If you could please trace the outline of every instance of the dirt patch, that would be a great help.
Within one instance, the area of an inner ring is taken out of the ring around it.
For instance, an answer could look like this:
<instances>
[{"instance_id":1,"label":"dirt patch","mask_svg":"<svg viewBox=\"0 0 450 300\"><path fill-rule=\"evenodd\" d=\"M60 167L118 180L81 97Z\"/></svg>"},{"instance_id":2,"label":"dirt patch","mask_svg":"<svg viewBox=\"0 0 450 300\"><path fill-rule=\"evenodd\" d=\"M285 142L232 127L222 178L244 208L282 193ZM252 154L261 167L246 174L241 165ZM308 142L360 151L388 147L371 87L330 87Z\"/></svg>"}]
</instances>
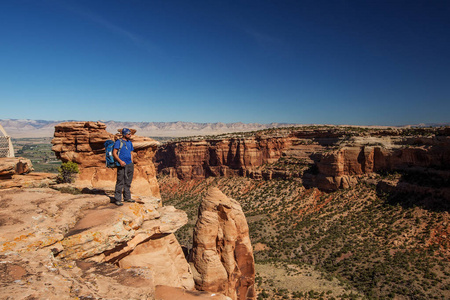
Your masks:
<instances>
[{"instance_id":1,"label":"dirt patch","mask_svg":"<svg viewBox=\"0 0 450 300\"><path fill-rule=\"evenodd\" d=\"M300 267L293 265L289 265L285 266L268 264L255 264L258 284L257 292L267 291L280 290L285 289L290 291L307 293L311 291L327 294L328 297L336 297L345 293L353 292L354 294L358 294L357 291L349 289L335 278L328 280L324 278L320 272L309 266Z\"/></svg>"},{"instance_id":2,"label":"dirt patch","mask_svg":"<svg viewBox=\"0 0 450 300\"><path fill-rule=\"evenodd\" d=\"M260 243L256 243L253 247L254 252L262 251L270 249L271 248L266 245L267 244Z\"/></svg>"},{"instance_id":3,"label":"dirt patch","mask_svg":"<svg viewBox=\"0 0 450 300\"><path fill-rule=\"evenodd\" d=\"M27 272L24 267L20 266L21 265L6 263L2 263L0 266L0 281L5 282L12 282L17 280L21 280L23 276L24 276L28 273Z\"/></svg>"},{"instance_id":4,"label":"dirt patch","mask_svg":"<svg viewBox=\"0 0 450 300\"><path fill-rule=\"evenodd\" d=\"M4 214L0 214L0 226L8 226L12 225L23 224L24 222L18 219L14 218L9 215Z\"/></svg>"}]
</instances>

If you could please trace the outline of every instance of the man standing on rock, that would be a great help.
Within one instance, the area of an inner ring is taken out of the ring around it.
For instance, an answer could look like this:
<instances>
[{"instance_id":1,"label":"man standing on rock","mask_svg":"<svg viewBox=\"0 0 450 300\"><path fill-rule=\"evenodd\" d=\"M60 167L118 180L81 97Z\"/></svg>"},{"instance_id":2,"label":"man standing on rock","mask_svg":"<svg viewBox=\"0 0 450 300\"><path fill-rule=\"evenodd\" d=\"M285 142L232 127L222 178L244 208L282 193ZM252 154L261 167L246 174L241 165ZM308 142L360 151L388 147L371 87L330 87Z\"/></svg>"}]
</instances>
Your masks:
<instances>
[{"instance_id":1,"label":"man standing on rock","mask_svg":"<svg viewBox=\"0 0 450 300\"><path fill-rule=\"evenodd\" d=\"M121 165L117 167L117 176L115 190L115 204L119 206L123 206L122 199L122 193L125 202L136 202L131 199L131 194L130 189L133 178L134 170L134 166L131 153L134 150L133 145L130 139L131 137L131 130L127 128L122 128L122 138L117 140L114 145L113 156L118 163Z\"/></svg>"}]
</instances>

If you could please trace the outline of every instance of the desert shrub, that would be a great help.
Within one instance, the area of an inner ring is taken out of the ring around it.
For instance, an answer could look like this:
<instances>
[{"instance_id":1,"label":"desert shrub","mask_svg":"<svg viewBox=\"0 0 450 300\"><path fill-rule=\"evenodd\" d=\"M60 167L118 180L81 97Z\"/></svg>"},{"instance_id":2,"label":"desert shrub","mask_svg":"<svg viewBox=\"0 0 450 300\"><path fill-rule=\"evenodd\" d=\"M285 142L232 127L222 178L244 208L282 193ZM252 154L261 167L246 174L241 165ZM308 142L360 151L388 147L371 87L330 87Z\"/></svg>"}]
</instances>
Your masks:
<instances>
[{"instance_id":1,"label":"desert shrub","mask_svg":"<svg viewBox=\"0 0 450 300\"><path fill-rule=\"evenodd\" d=\"M74 162L68 161L69 162L62 163L60 168L59 166L58 170L59 174L57 177L57 182L60 183L72 183L74 180L75 175L79 173L78 165Z\"/></svg>"}]
</instances>

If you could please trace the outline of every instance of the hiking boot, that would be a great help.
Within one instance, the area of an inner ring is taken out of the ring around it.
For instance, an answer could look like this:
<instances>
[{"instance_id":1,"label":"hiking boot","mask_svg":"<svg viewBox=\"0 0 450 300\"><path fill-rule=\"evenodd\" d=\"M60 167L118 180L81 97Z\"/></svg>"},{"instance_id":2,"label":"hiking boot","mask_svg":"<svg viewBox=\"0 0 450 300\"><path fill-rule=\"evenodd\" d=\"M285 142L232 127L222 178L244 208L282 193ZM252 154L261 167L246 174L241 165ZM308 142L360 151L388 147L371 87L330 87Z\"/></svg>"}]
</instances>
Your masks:
<instances>
[{"instance_id":1,"label":"hiking boot","mask_svg":"<svg viewBox=\"0 0 450 300\"><path fill-rule=\"evenodd\" d=\"M120 201L115 201L114 203L118 206L123 206L123 203Z\"/></svg>"},{"instance_id":2,"label":"hiking boot","mask_svg":"<svg viewBox=\"0 0 450 300\"><path fill-rule=\"evenodd\" d=\"M135 203L136 201L131 199L128 199L124 200L124 202Z\"/></svg>"}]
</instances>

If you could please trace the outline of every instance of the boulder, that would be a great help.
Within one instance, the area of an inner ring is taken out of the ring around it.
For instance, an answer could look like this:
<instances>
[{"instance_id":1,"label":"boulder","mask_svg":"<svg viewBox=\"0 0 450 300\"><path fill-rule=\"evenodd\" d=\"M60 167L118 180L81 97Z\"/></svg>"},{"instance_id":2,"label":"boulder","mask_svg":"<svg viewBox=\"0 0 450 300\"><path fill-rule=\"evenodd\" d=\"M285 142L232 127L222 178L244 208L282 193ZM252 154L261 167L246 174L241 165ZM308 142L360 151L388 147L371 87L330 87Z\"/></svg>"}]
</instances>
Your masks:
<instances>
[{"instance_id":1,"label":"boulder","mask_svg":"<svg viewBox=\"0 0 450 300\"><path fill-rule=\"evenodd\" d=\"M34 169L30 160L26 158L20 157L0 157L0 179L10 178L14 175L18 175L27 174L33 171Z\"/></svg>"}]
</instances>

